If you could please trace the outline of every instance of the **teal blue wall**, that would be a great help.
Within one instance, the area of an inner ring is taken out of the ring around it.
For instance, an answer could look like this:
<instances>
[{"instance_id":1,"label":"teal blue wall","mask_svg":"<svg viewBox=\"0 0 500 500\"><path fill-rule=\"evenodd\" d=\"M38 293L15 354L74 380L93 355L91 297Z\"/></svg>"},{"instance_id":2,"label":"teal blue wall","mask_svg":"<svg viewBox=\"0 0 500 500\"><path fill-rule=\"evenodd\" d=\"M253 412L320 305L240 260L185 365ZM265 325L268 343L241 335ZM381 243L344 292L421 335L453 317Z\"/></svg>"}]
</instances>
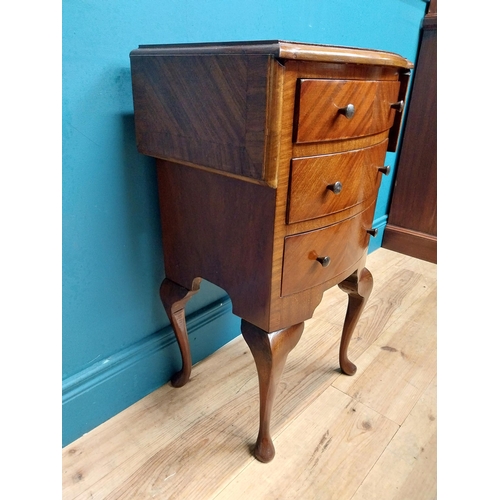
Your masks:
<instances>
[{"instance_id":1,"label":"teal blue wall","mask_svg":"<svg viewBox=\"0 0 500 500\"><path fill-rule=\"evenodd\" d=\"M163 277L159 218L153 160L137 153L135 146L129 52L140 44L275 39L365 47L393 51L415 62L421 21L427 4L422 0L284 0L241 2L230 0L85 0L63 0L63 379L63 446L69 443L166 382L181 363L176 344L158 296L158 289ZM204 282L200 293L191 300L187 309L194 361L200 360L239 334L239 320L231 314L231 304L223 290ZM384 179L375 216L376 225L384 229L392 175ZM395 154L388 154L388 163L395 165ZM370 249L380 246L381 233Z\"/></svg>"}]
</instances>

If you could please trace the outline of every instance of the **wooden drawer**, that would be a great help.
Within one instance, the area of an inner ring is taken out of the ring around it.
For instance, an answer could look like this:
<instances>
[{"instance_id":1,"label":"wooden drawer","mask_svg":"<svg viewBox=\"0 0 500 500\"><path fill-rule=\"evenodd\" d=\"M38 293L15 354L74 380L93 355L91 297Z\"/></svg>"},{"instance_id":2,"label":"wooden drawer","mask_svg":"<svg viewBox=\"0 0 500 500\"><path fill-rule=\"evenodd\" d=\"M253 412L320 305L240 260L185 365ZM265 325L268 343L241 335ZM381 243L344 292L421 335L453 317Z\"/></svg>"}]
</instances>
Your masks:
<instances>
[{"instance_id":1,"label":"wooden drawer","mask_svg":"<svg viewBox=\"0 0 500 500\"><path fill-rule=\"evenodd\" d=\"M387 145L387 139L378 145L363 149L338 154L292 159L291 164L287 222L292 223L316 218L335 213L359 204L375 195L378 187L380 175L378 168L383 166Z\"/></svg>"},{"instance_id":2,"label":"wooden drawer","mask_svg":"<svg viewBox=\"0 0 500 500\"><path fill-rule=\"evenodd\" d=\"M298 86L298 100L295 115L295 124L294 139L296 143L318 142L364 136L381 132L390 128L394 122L395 110L390 105L397 102L400 83L396 81L369 81L314 79L300 79ZM348 118L342 110L349 105L355 106L353 116Z\"/></svg>"},{"instance_id":3,"label":"wooden drawer","mask_svg":"<svg viewBox=\"0 0 500 500\"><path fill-rule=\"evenodd\" d=\"M285 237L281 296L286 296L313 287L331 279L345 271L361 259L368 245L370 235L366 231L371 228L373 215L374 203L368 209L353 217L321 229ZM326 257L330 259L329 265L325 267L318 261L318 257Z\"/></svg>"}]
</instances>

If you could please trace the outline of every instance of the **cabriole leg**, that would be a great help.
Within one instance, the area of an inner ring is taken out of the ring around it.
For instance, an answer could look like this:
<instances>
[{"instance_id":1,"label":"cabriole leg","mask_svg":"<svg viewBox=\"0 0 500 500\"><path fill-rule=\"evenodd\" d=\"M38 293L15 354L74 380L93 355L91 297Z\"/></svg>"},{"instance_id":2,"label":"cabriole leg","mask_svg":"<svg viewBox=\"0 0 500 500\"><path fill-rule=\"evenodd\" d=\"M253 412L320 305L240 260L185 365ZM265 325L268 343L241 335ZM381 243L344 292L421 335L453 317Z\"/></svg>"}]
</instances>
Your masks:
<instances>
[{"instance_id":1,"label":"cabriole leg","mask_svg":"<svg viewBox=\"0 0 500 500\"><path fill-rule=\"evenodd\" d=\"M165 278L160 287L160 296L164 307L173 328L181 352L182 364L181 370L173 375L171 382L174 387L180 387L187 383L191 374L192 364L190 348L185 318L185 308L186 304L193 295L199 291L201 279L194 280L192 290L189 290Z\"/></svg>"},{"instance_id":2,"label":"cabriole leg","mask_svg":"<svg viewBox=\"0 0 500 500\"><path fill-rule=\"evenodd\" d=\"M270 432L271 413L276 391L288 354L298 343L304 328L304 322L285 329L270 333L268 333L242 319L242 335L249 346L256 364L259 382L260 404L260 424L258 436L253 455L260 461L265 463L274 459L275 451Z\"/></svg>"},{"instance_id":3,"label":"cabriole leg","mask_svg":"<svg viewBox=\"0 0 500 500\"><path fill-rule=\"evenodd\" d=\"M354 375L358 368L348 359L347 354L348 348L352 335L372 290L373 286L373 279L371 273L365 268L357 271L338 285L340 289L348 294L348 305L340 345L339 359L342 372L348 375Z\"/></svg>"}]
</instances>

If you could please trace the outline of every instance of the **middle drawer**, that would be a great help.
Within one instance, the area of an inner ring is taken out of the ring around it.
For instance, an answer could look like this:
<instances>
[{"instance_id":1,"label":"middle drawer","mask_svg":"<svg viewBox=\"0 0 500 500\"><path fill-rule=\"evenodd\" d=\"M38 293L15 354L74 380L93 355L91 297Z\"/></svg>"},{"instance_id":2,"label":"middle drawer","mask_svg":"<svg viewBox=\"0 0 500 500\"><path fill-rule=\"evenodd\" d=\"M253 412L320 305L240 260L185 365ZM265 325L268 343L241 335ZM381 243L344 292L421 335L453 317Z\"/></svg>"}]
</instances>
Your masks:
<instances>
[{"instance_id":1,"label":"middle drawer","mask_svg":"<svg viewBox=\"0 0 500 500\"><path fill-rule=\"evenodd\" d=\"M287 223L293 223L317 218L338 212L359 204L375 195L380 175L379 168L383 166L387 147L387 139L377 145L368 148L336 154L292 159L291 164Z\"/></svg>"}]
</instances>

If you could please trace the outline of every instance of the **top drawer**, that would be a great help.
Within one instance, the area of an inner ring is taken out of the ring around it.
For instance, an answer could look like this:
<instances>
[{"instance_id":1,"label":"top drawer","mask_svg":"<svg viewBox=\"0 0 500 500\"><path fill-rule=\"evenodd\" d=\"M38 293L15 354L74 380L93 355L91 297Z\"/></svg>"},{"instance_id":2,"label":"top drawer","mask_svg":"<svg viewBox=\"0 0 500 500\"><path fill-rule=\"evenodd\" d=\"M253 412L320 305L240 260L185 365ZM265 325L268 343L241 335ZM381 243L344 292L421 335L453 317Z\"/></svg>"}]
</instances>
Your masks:
<instances>
[{"instance_id":1,"label":"top drawer","mask_svg":"<svg viewBox=\"0 0 500 500\"><path fill-rule=\"evenodd\" d=\"M358 137L379 133L390 128L394 122L395 109L390 106L397 102L400 81L368 81L346 80L310 79L300 79L298 87L298 97L295 121L294 139L296 143L317 142Z\"/></svg>"}]
</instances>

